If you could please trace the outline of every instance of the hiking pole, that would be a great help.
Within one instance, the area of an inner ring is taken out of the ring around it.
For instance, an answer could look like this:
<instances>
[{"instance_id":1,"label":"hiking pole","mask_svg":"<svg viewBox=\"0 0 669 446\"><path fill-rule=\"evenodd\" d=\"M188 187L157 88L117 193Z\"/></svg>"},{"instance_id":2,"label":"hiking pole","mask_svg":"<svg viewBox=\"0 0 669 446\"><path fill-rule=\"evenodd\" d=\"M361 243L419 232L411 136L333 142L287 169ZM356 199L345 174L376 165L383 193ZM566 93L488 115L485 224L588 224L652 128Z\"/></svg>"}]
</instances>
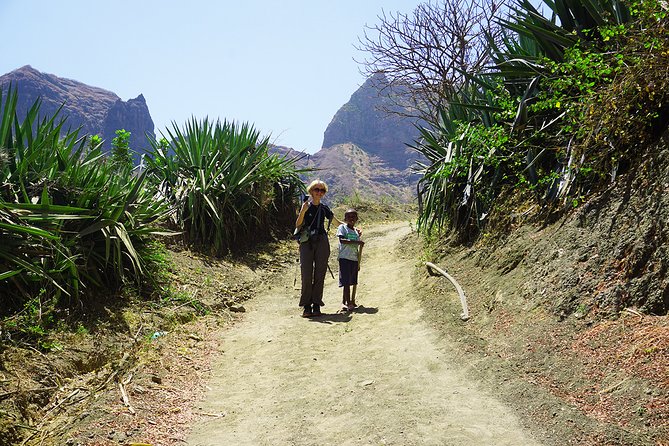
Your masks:
<instances>
[{"instance_id":1,"label":"hiking pole","mask_svg":"<svg viewBox=\"0 0 669 446\"><path fill-rule=\"evenodd\" d=\"M354 308L356 307L355 301L357 288L357 284L353 285L352 285L350 301ZM362 252L363 246L359 245L358 246L357 252L358 266L358 271L360 271L360 264L362 256Z\"/></svg>"},{"instance_id":2,"label":"hiking pole","mask_svg":"<svg viewBox=\"0 0 669 446\"><path fill-rule=\"evenodd\" d=\"M296 261L296 265L294 271L294 278L293 289L296 290L297 275L298 273L300 262L299 257Z\"/></svg>"},{"instance_id":3,"label":"hiking pole","mask_svg":"<svg viewBox=\"0 0 669 446\"><path fill-rule=\"evenodd\" d=\"M328 270L330 273L334 281L334 278L335 280L334 275L330 267L329 262L327 265Z\"/></svg>"}]
</instances>

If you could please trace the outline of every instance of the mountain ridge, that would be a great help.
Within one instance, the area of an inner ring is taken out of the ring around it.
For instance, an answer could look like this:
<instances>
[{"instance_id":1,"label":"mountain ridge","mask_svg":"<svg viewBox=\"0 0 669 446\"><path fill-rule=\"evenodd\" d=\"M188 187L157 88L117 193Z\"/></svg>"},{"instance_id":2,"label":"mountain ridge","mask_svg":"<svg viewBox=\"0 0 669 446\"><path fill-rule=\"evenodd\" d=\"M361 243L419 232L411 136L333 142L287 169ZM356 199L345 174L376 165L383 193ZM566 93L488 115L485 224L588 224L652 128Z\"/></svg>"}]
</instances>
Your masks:
<instances>
[{"instance_id":1,"label":"mountain ridge","mask_svg":"<svg viewBox=\"0 0 669 446\"><path fill-rule=\"evenodd\" d=\"M330 185L330 197L334 200L356 195L368 198L388 197L403 203L412 201L415 196L415 185L419 177L411 171L411 166L423 157L408 145L419 139L418 121L407 117L408 112L398 105L399 91L388 84L384 74L378 74L367 79L337 111L324 132L322 148L314 154L308 154L285 147L273 147L274 152L297 159L297 165L301 168L314 168L313 174L302 176L307 182L312 178L320 178Z\"/></svg>"},{"instance_id":2,"label":"mountain ridge","mask_svg":"<svg viewBox=\"0 0 669 446\"><path fill-rule=\"evenodd\" d=\"M103 88L88 85L75 80L59 77L55 75L41 72L27 64L0 77L0 89L17 88L19 99L16 112L23 116L36 100L41 100L40 114L50 116L60 109L60 117L67 117L67 125L72 129L81 127L83 134L99 135L104 139L103 147L109 149L116 130L123 129L131 133L129 145L140 153L149 147L146 136L155 138L154 124L149 112L145 98L141 93L135 98L124 101L116 94Z\"/></svg>"},{"instance_id":3,"label":"mountain ridge","mask_svg":"<svg viewBox=\"0 0 669 446\"><path fill-rule=\"evenodd\" d=\"M355 194L367 197L387 196L403 202L412 201L414 193L416 177L409 169L419 155L407 146L419 135L413 121L405 117L392 99L393 90L387 86L384 75L377 75L366 80L337 111L324 132L323 147L314 154L308 154L283 146L271 146L271 151L296 160L297 167L315 169L312 173L302 175L305 182L317 177L327 181L331 186L330 199L344 198ZM140 93L136 98L125 101L111 91L40 71L26 65L0 77L0 89L5 90L10 86L15 87L19 94L18 113L23 116L36 100L41 100L40 114L52 115L62 107L61 117L67 117L67 125L70 129L81 127L83 134L100 135L104 141L103 147L110 149L116 130L123 129L131 133L129 144L132 149L140 154L150 147L146 137L155 138L154 125L144 96ZM387 109L396 112L388 114Z\"/></svg>"},{"instance_id":4,"label":"mountain ridge","mask_svg":"<svg viewBox=\"0 0 669 446\"><path fill-rule=\"evenodd\" d=\"M323 149L337 144L354 143L366 152L379 157L390 167L400 170L406 170L419 158L418 153L406 146L421 135L417 128L418 120L407 117L408 111L398 104L400 95L398 88L388 84L385 75L378 73L366 80L337 111L324 132Z\"/></svg>"}]
</instances>

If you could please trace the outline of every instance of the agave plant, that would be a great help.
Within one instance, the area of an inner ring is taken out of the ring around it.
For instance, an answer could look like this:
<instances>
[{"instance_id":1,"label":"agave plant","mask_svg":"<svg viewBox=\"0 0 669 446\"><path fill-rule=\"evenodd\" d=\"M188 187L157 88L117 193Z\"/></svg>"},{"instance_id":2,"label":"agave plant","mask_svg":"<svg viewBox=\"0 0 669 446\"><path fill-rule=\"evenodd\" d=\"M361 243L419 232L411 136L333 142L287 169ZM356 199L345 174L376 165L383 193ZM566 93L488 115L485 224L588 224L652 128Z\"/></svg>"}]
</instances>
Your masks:
<instances>
[{"instance_id":1,"label":"agave plant","mask_svg":"<svg viewBox=\"0 0 669 446\"><path fill-rule=\"evenodd\" d=\"M419 228L429 229L448 225L462 234L482 225L488 215L506 169L505 163L512 158L500 145L500 137L504 132L503 124L508 124L508 107L513 97L521 95L541 69L538 63L540 55L533 39L523 36L518 39L512 37L510 30L505 30L498 40L489 37L492 61L496 63L493 69L484 69L479 74L462 73L466 80L464 85L445 101L449 106L438 111L440 118L435 126L421 129L421 137L412 147L424 155L429 163L418 163L413 167L422 177L418 184L419 207ZM475 148L484 136L482 132L494 137L496 142L483 151ZM510 54L514 51L523 57L511 58ZM520 100L521 107L527 104ZM523 114L519 109L518 116Z\"/></svg>"},{"instance_id":2,"label":"agave plant","mask_svg":"<svg viewBox=\"0 0 669 446\"><path fill-rule=\"evenodd\" d=\"M543 0L544 4L548 9L551 16L547 18L528 0L518 0L518 6L513 9L512 19L500 19L499 23L507 29L514 31L520 36L531 38L541 50L542 54L554 61L560 61L564 56L565 50L573 46L580 41L589 41L597 38L597 34L587 32L602 26L625 23L630 20L630 12L626 5L619 0ZM516 54L510 54L514 59Z\"/></svg>"},{"instance_id":3,"label":"agave plant","mask_svg":"<svg viewBox=\"0 0 669 446\"><path fill-rule=\"evenodd\" d=\"M252 125L223 121L210 122L208 118L199 121L193 117L182 129L175 122L166 134L167 145L154 142L151 155L147 160L152 179L160 192L175 209L174 222L179 230L183 231L186 241L193 246L209 247L214 254L220 255L253 241L264 238L271 230L277 219L277 209L286 209L281 203L289 203L297 192L300 182L293 161L268 154L268 138L260 138L260 134Z\"/></svg>"},{"instance_id":4,"label":"agave plant","mask_svg":"<svg viewBox=\"0 0 669 446\"><path fill-rule=\"evenodd\" d=\"M504 162L508 157L504 148L507 141L506 129L492 122L491 110L480 110L484 124L480 122L454 120L455 110L462 112L468 108L459 105L440 112L439 126L428 129L421 128L421 140L411 147L423 154L427 162L417 162L413 169L422 176L418 184L419 212L418 226L422 229L440 228L447 224L461 234L472 227L479 227L489 213L505 168Z\"/></svg>"},{"instance_id":5,"label":"agave plant","mask_svg":"<svg viewBox=\"0 0 669 446\"><path fill-rule=\"evenodd\" d=\"M558 198L566 199L573 189L575 168L582 160L571 151L571 140L561 135L549 141L545 139L551 131L555 136L565 114L560 108L532 109L550 73L547 63L562 63L567 50L576 44L597 45L601 35L591 30L601 26L625 23L630 17L628 9L619 0L543 0L551 16L546 17L528 0L519 0L510 18L499 18L505 33L497 39L489 38L492 66L476 74L465 74L467 84L444 100L449 109L438 111L441 120L430 128L421 130L421 138L412 146L426 156L428 162L415 167L423 176L419 184L420 213L419 225L429 228L448 224L460 231L478 227L488 214L492 203L506 181L525 181L545 203ZM488 155L472 148L475 138L487 137ZM499 128L506 128L509 138L500 138ZM562 148L554 149L556 144L565 144Z\"/></svg>"},{"instance_id":6,"label":"agave plant","mask_svg":"<svg viewBox=\"0 0 669 446\"><path fill-rule=\"evenodd\" d=\"M120 171L107 162L100 143L93 147L86 147L86 138L78 135L78 130L63 131L64 120L59 120L58 114L39 119L40 102L36 101L21 122L16 115L17 92L11 90L4 101L0 133L5 160L0 166L0 223L4 225L0 235L0 291L7 295L29 295L39 288L57 294L75 295L86 286L114 288L128 280L143 281L145 261L139 252L155 229L151 225L165 213L168 208L145 187L145 175L135 176L129 171Z\"/></svg>"}]
</instances>

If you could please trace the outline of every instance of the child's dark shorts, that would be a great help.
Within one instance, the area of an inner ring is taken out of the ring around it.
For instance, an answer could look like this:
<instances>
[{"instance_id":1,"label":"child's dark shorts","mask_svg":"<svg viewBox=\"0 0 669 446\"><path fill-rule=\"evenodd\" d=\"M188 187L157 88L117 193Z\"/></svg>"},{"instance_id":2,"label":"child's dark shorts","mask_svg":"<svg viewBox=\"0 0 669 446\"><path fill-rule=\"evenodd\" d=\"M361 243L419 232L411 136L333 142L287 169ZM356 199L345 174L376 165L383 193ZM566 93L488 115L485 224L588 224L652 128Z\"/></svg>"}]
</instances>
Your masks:
<instances>
[{"instance_id":1,"label":"child's dark shorts","mask_svg":"<svg viewBox=\"0 0 669 446\"><path fill-rule=\"evenodd\" d=\"M339 285L340 287L353 285L357 285L358 277L358 262L346 259L339 258Z\"/></svg>"}]
</instances>

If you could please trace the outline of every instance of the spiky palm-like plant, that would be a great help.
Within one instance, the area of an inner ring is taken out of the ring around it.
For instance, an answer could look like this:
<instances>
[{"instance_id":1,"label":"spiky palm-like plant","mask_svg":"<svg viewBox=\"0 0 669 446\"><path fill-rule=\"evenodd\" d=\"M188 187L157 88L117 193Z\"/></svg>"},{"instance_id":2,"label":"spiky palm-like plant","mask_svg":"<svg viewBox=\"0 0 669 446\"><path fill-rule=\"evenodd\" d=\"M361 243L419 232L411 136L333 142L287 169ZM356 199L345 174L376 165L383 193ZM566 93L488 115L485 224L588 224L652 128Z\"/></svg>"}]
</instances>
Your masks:
<instances>
[{"instance_id":1,"label":"spiky palm-like plant","mask_svg":"<svg viewBox=\"0 0 669 446\"><path fill-rule=\"evenodd\" d=\"M252 125L245 123L211 121L207 118L200 121L193 118L181 128L175 122L167 132L168 146L154 143L152 153L147 161L152 178L160 192L175 209L174 222L179 230L183 231L186 241L193 246L206 247L213 253L220 255L266 237L277 222L277 209L285 209L280 203L290 202L298 190L300 182L292 160L268 154L268 138L261 138L259 132Z\"/></svg>"},{"instance_id":2,"label":"spiky palm-like plant","mask_svg":"<svg viewBox=\"0 0 669 446\"><path fill-rule=\"evenodd\" d=\"M423 176L419 184L419 195L423 200L419 221L422 228L440 227L447 224L462 232L475 227L487 216L493 201L504 181L525 181L544 202L567 197L573 189L575 161L568 140L564 149L554 150L550 147L559 142L545 140L548 133L559 134L558 129L565 114L559 107L538 109L532 107L542 91L542 81L552 74L547 63L562 63L567 50L580 42L593 46L600 44L601 35L591 31L596 27L625 23L630 17L628 10L620 0L544 0L551 16L547 19L529 0L519 0L510 18L498 20L505 29L501 39L488 39L493 66L476 75L466 75L468 85L444 100L449 110L438 111L442 119L430 129L424 129L414 148L424 154L429 163L416 166ZM478 150L470 150L474 133L489 149L487 155ZM508 138L501 138L497 129L507 127Z\"/></svg>"},{"instance_id":3,"label":"spiky palm-like plant","mask_svg":"<svg viewBox=\"0 0 669 446\"><path fill-rule=\"evenodd\" d=\"M17 92L11 89L4 100L0 134L5 160L0 166L0 224L4 225L0 235L0 293L7 297L12 296L18 301L40 289L50 294L77 294L83 286L114 288L128 280L143 282L145 261L140 252L154 229L151 225L166 212L166 206L145 187L145 175L135 176L128 170L121 172L108 162L99 145L89 148L85 147L86 138L78 137L78 130L63 131L64 120L59 120L58 113L51 117L39 118L40 101L36 101L22 121L16 115Z\"/></svg>"}]
</instances>

